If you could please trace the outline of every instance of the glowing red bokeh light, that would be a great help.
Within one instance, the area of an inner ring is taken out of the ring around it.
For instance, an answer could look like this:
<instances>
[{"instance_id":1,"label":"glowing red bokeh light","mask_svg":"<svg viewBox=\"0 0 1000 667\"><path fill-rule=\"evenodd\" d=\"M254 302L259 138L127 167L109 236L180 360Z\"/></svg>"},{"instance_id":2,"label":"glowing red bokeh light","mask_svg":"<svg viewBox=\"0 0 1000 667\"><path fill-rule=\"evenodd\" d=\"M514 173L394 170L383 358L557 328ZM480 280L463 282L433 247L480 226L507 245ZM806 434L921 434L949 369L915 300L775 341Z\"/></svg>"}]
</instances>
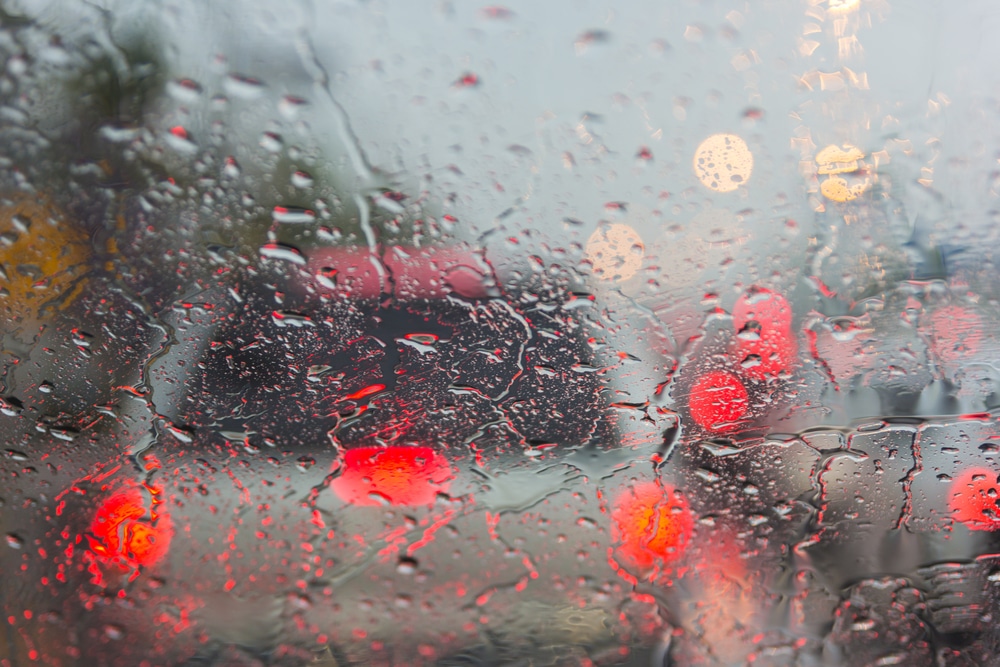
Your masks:
<instances>
[{"instance_id":1,"label":"glowing red bokeh light","mask_svg":"<svg viewBox=\"0 0 1000 667\"><path fill-rule=\"evenodd\" d=\"M775 331L762 334L759 338L752 340L738 340L736 355L740 370L745 376L755 379L760 380L776 377L790 370L795 364L798 358L798 346L791 332Z\"/></svg>"},{"instance_id":2,"label":"glowing red bokeh light","mask_svg":"<svg viewBox=\"0 0 1000 667\"><path fill-rule=\"evenodd\" d=\"M1000 485L997 473L988 469L979 467L967 470L952 481L949 493L949 507L955 520L964 524L970 529L993 531L1000 530Z\"/></svg>"},{"instance_id":3,"label":"glowing red bokeh light","mask_svg":"<svg viewBox=\"0 0 1000 667\"><path fill-rule=\"evenodd\" d=\"M930 317L930 328L932 336L932 346L939 359L946 363L955 363L973 356L979 351L984 337L984 324L977 313L955 305L950 305L937 309Z\"/></svg>"},{"instance_id":4,"label":"glowing red bokeh light","mask_svg":"<svg viewBox=\"0 0 1000 667\"><path fill-rule=\"evenodd\" d=\"M748 393L742 382L733 374L718 370L706 373L699 378L692 388L689 399L690 412L694 421L705 429L716 431L728 430L737 426L736 422L745 414L748 406Z\"/></svg>"},{"instance_id":5,"label":"glowing red bokeh light","mask_svg":"<svg viewBox=\"0 0 1000 667\"><path fill-rule=\"evenodd\" d=\"M791 326L792 320L792 310L787 300L781 295L768 289L755 287L747 291L739 298L734 306L732 315L734 326L738 332L742 330L752 321L759 323L762 329L766 331L788 330Z\"/></svg>"},{"instance_id":6,"label":"glowing red bokeh light","mask_svg":"<svg viewBox=\"0 0 1000 667\"><path fill-rule=\"evenodd\" d=\"M131 487L120 491L111 496L98 507L90 528L92 534L91 551L102 559L118 563L123 566L150 566L160 561L167 554L173 533L172 525L168 516L158 511L155 495L159 491L151 488L147 490L155 496L152 500L146 496L147 487L137 488Z\"/></svg>"},{"instance_id":7,"label":"glowing red bokeh light","mask_svg":"<svg viewBox=\"0 0 1000 667\"><path fill-rule=\"evenodd\" d=\"M759 380L775 377L790 370L796 363L798 356L798 346L791 328L792 311L788 302L782 295L763 288L755 287L743 294L733 308L733 324L737 337L735 356L741 371L745 376Z\"/></svg>"},{"instance_id":8,"label":"glowing red bokeh light","mask_svg":"<svg viewBox=\"0 0 1000 667\"><path fill-rule=\"evenodd\" d=\"M694 524L693 517L685 498L673 488L653 481L635 484L617 497L612 514L612 536L617 546L615 555L625 565L645 573L656 565L662 566L675 561L683 554L690 540Z\"/></svg>"},{"instance_id":9,"label":"glowing red bokeh light","mask_svg":"<svg viewBox=\"0 0 1000 667\"><path fill-rule=\"evenodd\" d=\"M430 447L414 446L399 446L381 447L373 446L352 449L345 452L343 460L343 472L331 484L332 489L344 502L364 506L374 506L386 504L404 506L426 506L434 504L438 493L446 492L453 474L447 460Z\"/></svg>"}]
</instances>

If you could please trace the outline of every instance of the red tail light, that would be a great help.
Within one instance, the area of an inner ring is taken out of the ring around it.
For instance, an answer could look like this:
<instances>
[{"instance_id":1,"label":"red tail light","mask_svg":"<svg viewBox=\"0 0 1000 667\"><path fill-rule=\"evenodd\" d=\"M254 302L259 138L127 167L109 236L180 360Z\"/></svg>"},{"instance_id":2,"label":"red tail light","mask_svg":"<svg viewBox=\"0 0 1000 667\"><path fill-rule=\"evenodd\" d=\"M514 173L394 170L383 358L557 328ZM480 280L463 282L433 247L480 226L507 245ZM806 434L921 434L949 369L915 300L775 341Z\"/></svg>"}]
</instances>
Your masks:
<instances>
[{"instance_id":1,"label":"red tail light","mask_svg":"<svg viewBox=\"0 0 1000 667\"><path fill-rule=\"evenodd\" d=\"M124 567L149 566L159 562L168 552L173 532L172 526L168 515L160 514L157 508L158 502L155 498L151 500L144 496L144 491L138 488L128 488L114 494L100 505L91 524L91 531L94 537L91 541L91 551L103 560L116 563Z\"/></svg>"},{"instance_id":2,"label":"red tail light","mask_svg":"<svg viewBox=\"0 0 1000 667\"><path fill-rule=\"evenodd\" d=\"M385 448L375 446L351 449L344 454L342 475L333 480L331 485L335 493L345 502L357 505L376 506L382 504L409 506L426 506L434 503L438 493L446 492L453 474L446 458L429 447L415 446L393 446Z\"/></svg>"}]
</instances>

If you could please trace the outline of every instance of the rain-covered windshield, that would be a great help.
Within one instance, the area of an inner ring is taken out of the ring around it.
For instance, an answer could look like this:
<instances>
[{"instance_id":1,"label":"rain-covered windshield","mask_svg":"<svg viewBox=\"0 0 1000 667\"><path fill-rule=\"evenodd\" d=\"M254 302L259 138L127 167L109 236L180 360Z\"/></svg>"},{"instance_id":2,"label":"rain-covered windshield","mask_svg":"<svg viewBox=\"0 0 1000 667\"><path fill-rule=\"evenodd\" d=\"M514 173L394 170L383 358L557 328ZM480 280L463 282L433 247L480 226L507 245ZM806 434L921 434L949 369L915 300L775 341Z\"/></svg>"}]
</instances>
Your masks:
<instances>
[{"instance_id":1,"label":"rain-covered windshield","mask_svg":"<svg viewBox=\"0 0 1000 667\"><path fill-rule=\"evenodd\" d=\"M362 665L961 666L1000 664L1000 369L997 198L1000 193L996 8L987 1L834 0L626 2L561 0L490 5L463 2L0 0L0 573L0 666L110 667Z\"/></svg>"}]
</instances>

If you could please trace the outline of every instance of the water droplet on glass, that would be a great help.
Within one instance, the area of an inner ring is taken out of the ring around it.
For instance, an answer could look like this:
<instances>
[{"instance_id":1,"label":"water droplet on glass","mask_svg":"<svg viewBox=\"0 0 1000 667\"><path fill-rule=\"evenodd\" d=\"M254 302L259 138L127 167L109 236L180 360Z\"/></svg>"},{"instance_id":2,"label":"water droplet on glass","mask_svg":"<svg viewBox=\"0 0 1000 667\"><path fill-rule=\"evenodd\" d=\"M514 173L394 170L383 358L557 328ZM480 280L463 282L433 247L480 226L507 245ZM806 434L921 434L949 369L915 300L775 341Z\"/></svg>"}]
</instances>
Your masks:
<instances>
[{"instance_id":1,"label":"water droplet on glass","mask_svg":"<svg viewBox=\"0 0 1000 667\"><path fill-rule=\"evenodd\" d=\"M13 397L0 397L0 414L8 416L18 416L23 410L23 405L19 400Z\"/></svg>"},{"instance_id":2,"label":"water droplet on glass","mask_svg":"<svg viewBox=\"0 0 1000 667\"><path fill-rule=\"evenodd\" d=\"M188 154L192 154L196 152L198 148L188 132L184 127L178 125L170 129L164 136L165 143L179 153Z\"/></svg>"},{"instance_id":3,"label":"water droplet on glass","mask_svg":"<svg viewBox=\"0 0 1000 667\"><path fill-rule=\"evenodd\" d=\"M222 173L224 177L231 179L235 179L239 177L241 173L239 165L234 157L229 156L225 158Z\"/></svg>"},{"instance_id":4,"label":"water droplet on glass","mask_svg":"<svg viewBox=\"0 0 1000 667\"><path fill-rule=\"evenodd\" d=\"M280 135L270 132L266 132L261 135L259 143L260 146L265 150L272 153L277 153L281 151L283 147L283 141Z\"/></svg>"},{"instance_id":5,"label":"water droplet on glass","mask_svg":"<svg viewBox=\"0 0 1000 667\"><path fill-rule=\"evenodd\" d=\"M286 96L281 99L278 105L279 112L286 120L293 121L297 119L300 114L301 110L305 108L308 103L305 99L293 96Z\"/></svg>"},{"instance_id":6,"label":"water droplet on glass","mask_svg":"<svg viewBox=\"0 0 1000 667\"><path fill-rule=\"evenodd\" d=\"M474 73L466 72L453 82L452 87L460 89L465 89L477 87L480 83L479 77Z\"/></svg>"},{"instance_id":7,"label":"water droplet on glass","mask_svg":"<svg viewBox=\"0 0 1000 667\"><path fill-rule=\"evenodd\" d=\"M258 98L263 94L265 87L263 83L256 78L235 74L231 74L225 78L223 86L226 93L235 98L239 98L249 100Z\"/></svg>"},{"instance_id":8,"label":"water droplet on glass","mask_svg":"<svg viewBox=\"0 0 1000 667\"><path fill-rule=\"evenodd\" d=\"M293 173L291 177L291 182L294 187L302 189L310 188L314 185L314 180L308 172L300 170Z\"/></svg>"},{"instance_id":9,"label":"water droplet on glass","mask_svg":"<svg viewBox=\"0 0 1000 667\"><path fill-rule=\"evenodd\" d=\"M307 316L300 314L287 311L272 311L272 321L277 325L281 327L290 327L299 328L316 326L313 320Z\"/></svg>"},{"instance_id":10,"label":"water droplet on glass","mask_svg":"<svg viewBox=\"0 0 1000 667\"><path fill-rule=\"evenodd\" d=\"M482 17L488 20L511 20L514 16L514 12L508 8L501 6L489 6L479 10Z\"/></svg>"},{"instance_id":11,"label":"water droplet on glass","mask_svg":"<svg viewBox=\"0 0 1000 667\"><path fill-rule=\"evenodd\" d=\"M575 50L578 55L582 55L596 45L605 44L609 42L611 38L611 34L607 31L603 30L591 30L582 34L575 40L574 44Z\"/></svg>"},{"instance_id":12,"label":"water droplet on glass","mask_svg":"<svg viewBox=\"0 0 1000 667\"><path fill-rule=\"evenodd\" d=\"M179 102L190 103L196 102L202 93L202 87L196 82L190 79L177 79L169 81L166 85L166 91Z\"/></svg>"},{"instance_id":13,"label":"water droplet on glass","mask_svg":"<svg viewBox=\"0 0 1000 667\"><path fill-rule=\"evenodd\" d=\"M261 256L267 259L281 260L286 261L299 266L306 266L307 260L299 250L291 246L274 243L262 245L259 251Z\"/></svg>"},{"instance_id":14,"label":"water droplet on glass","mask_svg":"<svg viewBox=\"0 0 1000 667\"><path fill-rule=\"evenodd\" d=\"M417 571L418 565L417 561L415 559L408 557L404 557L399 559L396 570L400 574L405 575L409 575L413 574Z\"/></svg>"},{"instance_id":15,"label":"water droplet on glass","mask_svg":"<svg viewBox=\"0 0 1000 667\"><path fill-rule=\"evenodd\" d=\"M304 208L284 206L276 206L272 211L272 219L276 222L290 224L306 224L314 222L316 216L314 211Z\"/></svg>"}]
</instances>

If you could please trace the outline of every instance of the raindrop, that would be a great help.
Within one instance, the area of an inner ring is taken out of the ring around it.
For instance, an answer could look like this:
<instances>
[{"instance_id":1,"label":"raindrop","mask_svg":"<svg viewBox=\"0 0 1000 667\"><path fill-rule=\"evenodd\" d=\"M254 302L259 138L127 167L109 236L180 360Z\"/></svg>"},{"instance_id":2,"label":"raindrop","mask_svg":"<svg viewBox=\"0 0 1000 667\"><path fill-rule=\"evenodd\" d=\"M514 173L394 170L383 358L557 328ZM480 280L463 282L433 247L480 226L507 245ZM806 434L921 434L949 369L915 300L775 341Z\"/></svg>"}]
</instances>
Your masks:
<instances>
[{"instance_id":1,"label":"raindrop","mask_svg":"<svg viewBox=\"0 0 1000 667\"><path fill-rule=\"evenodd\" d=\"M307 104L306 100L293 96L284 96L278 105L279 113L287 120L292 121L296 119L301 111Z\"/></svg>"},{"instance_id":2,"label":"raindrop","mask_svg":"<svg viewBox=\"0 0 1000 667\"><path fill-rule=\"evenodd\" d=\"M500 6L489 6L479 10L482 17L488 20L511 20L514 16L514 12L506 7Z\"/></svg>"},{"instance_id":3,"label":"raindrop","mask_svg":"<svg viewBox=\"0 0 1000 667\"><path fill-rule=\"evenodd\" d=\"M188 429L181 428L175 425L168 425L165 429L180 441L186 443L190 443L194 440L192 432Z\"/></svg>"},{"instance_id":4,"label":"raindrop","mask_svg":"<svg viewBox=\"0 0 1000 667\"><path fill-rule=\"evenodd\" d=\"M330 267L323 267L316 275L317 282L323 287L331 290L336 288L336 277L338 273L337 269Z\"/></svg>"},{"instance_id":5,"label":"raindrop","mask_svg":"<svg viewBox=\"0 0 1000 667\"><path fill-rule=\"evenodd\" d=\"M226 178L235 179L239 177L241 173L239 165L234 157L229 156L225 158L224 166L222 172L222 173Z\"/></svg>"},{"instance_id":6,"label":"raindrop","mask_svg":"<svg viewBox=\"0 0 1000 667\"><path fill-rule=\"evenodd\" d=\"M291 182L294 187L303 189L312 187L314 183L313 177L306 171L299 170L293 173L291 178Z\"/></svg>"},{"instance_id":7,"label":"raindrop","mask_svg":"<svg viewBox=\"0 0 1000 667\"><path fill-rule=\"evenodd\" d=\"M328 365L314 365L309 367L306 375L310 378L318 378L332 369L332 367Z\"/></svg>"},{"instance_id":8,"label":"raindrop","mask_svg":"<svg viewBox=\"0 0 1000 667\"><path fill-rule=\"evenodd\" d=\"M139 134L139 130L136 128L105 126L99 130L101 136L108 141L115 143L125 143L133 141Z\"/></svg>"},{"instance_id":9,"label":"raindrop","mask_svg":"<svg viewBox=\"0 0 1000 667\"><path fill-rule=\"evenodd\" d=\"M18 232L27 233L31 226L31 220L25 216L19 215L13 215L10 220L12 225Z\"/></svg>"},{"instance_id":10,"label":"raindrop","mask_svg":"<svg viewBox=\"0 0 1000 667\"><path fill-rule=\"evenodd\" d=\"M467 72L463 74L452 84L454 88L472 88L476 87L481 83L479 78L475 73Z\"/></svg>"},{"instance_id":11,"label":"raindrop","mask_svg":"<svg viewBox=\"0 0 1000 667\"><path fill-rule=\"evenodd\" d=\"M280 135L270 132L264 132L260 138L259 145L265 150L272 153L276 153L281 151L283 147L283 141Z\"/></svg>"},{"instance_id":12,"label":"raindrop","mask_svg":"<svg viewBox=\"0 0 1000 667\"><path fill-rule=\"evenodd\" d=\"M414 574L417 570L418 566L418 562L414 559L410 557L404 557L399 559L396 570L399 574L408 575Z\"/></svg>"},{"instance_id":13,"label":"raindrop","mask_svg":"<svg viewBox=\"0 0 1000 667\"><path fill-rule=\"evenodd\" d=\"M255 99L259 97L263 94L265 86L262 82L254 78L231 73L225 80L223 86L226 92L233 97L244 99Z\"/></svg>"},{"instance_id":14,"label":"raindrop","mask_svg":"<svg viewBox=\"0 0 1000 667\"><path fill-rule=\"evenodd\" d=\"M23 410L23 405L19 400L13 397L0 397L0 414L8 416L19 416Z\"/></svg>"},{"instance_id":15,"label":"raindrop","mask_svg":"<svg viewBox=\"0 0 1000 667\"><path fill-rule=\"evenodd\" d=\"M176 79L168 82L166 86L166 90L169 95L181 102L190 103L197 101L202 93L202 87L196 81L189 79Z\"/></svg>"},{"instance_id":16,"label":"raindrop","mask_svg":"<svg viewBox=\"0 0 1000 667\"><path fill-rule=\"evenodd\" d=\"M58 439L69 442L73 441L77 437L77 433L69 429L56 428L52 428L48 430L52 436Z\"/></svg>"},{"instance_id":17,"label":"raindrop","mask_svg":"<svg viewBox=\"0 0 1000 667\"><path fill-rule=\"evenodd\" d=\"M714 440L712 441L706 441L701 443L701 447L710 454L717 457L726 457L740 454L743 450L729 442L725 442Z\"/></svg>"},{"instance_id":18,"label":"raindrop","mask_svg":"<svg viewBox=\"0 0 1000 667\"><path fill-rule=\"evenodd\" d=\"M609 42L611 37L609 32L602 30L591 30L580 35L574 43L576 54L581 55L587 51L593 46Z\"/></svg>"},{"instance_id":19,"label":"raindrop","mask_svg":"<svg viewBox=\"0 0 1000 667\"><path fill-rule=\"evenodd\" d=\"M262 245L259 251L262 258L286 261L299 266L305 266L307 262L306 259L299 250L291 246L274 243Z\"/></svg>"},{"instance_id":20,"label":"raindrop","mask_svg":"<svg viewBox=\"0 0 1000 667\"><path fill-rule=\"evenodd\" d=\"M405 339L415 342L419 344L429 346L433 345L437 342L438 338L436 335L427 333L409 333L404 336Z\"/></svg>"},{"instance_id":21,"label":"raindrop","mask_svg":"<svg viewBox=\"0 0 1000 667\"><path fill-rule=\"evenodd\" d=\"M278 327L292 327L296 328L311 327L316 326L312 319L304 315L286 311L274 311L272 314L272 320Z\"/></svg>"},{"instance_id":22,"label":"raindrop","mask_svg":"<svg viewBox=\"0 0 1000 667\"><path fill-rule=\"evenodd\" d=\"M27 59L21 56L14 56L9 59L7 63L7 70L11 75L16 77L22 75L28 71L29 67Z\"/></svg>"},{"instance_id":23,"label":"raindrop","mask_svg":"<svg viewBox=\"0 0 1000 667\"><path fill-rule=\"evenodd\" d=\"M308 209L297 207L276 206L272 211L272 219L276 222L290 224L307 224L315 221L315 212Z\"/></svg>"},{"instance_id":24,"label":"raindrop","mask_svg":"<svg viewBox=\"0 0 1000 667\"><path fill-rule=\"evenodd\" d=\"M197 145L192 139L190 135L184 127L178 125L172 128L164 135L165 143L179 153L191 154L197 151Z\"/></svg>"}]
</instances>

